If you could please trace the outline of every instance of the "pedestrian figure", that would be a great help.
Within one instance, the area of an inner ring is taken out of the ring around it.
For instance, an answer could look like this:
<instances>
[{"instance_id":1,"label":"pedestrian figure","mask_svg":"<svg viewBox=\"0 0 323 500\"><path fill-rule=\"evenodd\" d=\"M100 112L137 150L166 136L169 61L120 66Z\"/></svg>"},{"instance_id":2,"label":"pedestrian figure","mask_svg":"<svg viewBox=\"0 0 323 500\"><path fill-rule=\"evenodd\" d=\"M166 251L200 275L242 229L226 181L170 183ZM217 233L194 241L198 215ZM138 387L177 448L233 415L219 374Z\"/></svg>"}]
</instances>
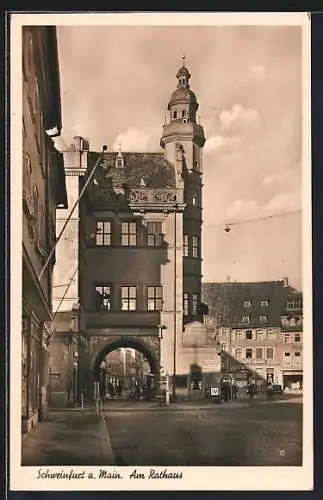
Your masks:
<instances>
[{"instance_id":1,"label":"pedestrian figure","mask_svg":"<svg viewBox=\"0 0 323 500\"><path fill-rule=\"evenodd\" d=\"M234 383L232 387L232 395L233 399L237 399L238 387L235 383Z\"/></svg>"},{"instance_id":2,"label":"pedestrian figure","mask_svg":"<svg viewBox=\"0 0 323 500\"><path fill-rule=\"evenodd\" d=\"M250 384L249 387L249 395L250 399L252 399L254 394L254 388L252 384Z\"/></svg>"},{"instance_id":3,"label":"pedestrian figure","mask_svg":"<svg viewBox=\"0 0 323 500\"><path fill-rule=\"evenodd\" d=\"M110 381L109 386L109 393L112 399L114 398L114 393L115 393L113 384Z\"/></svg>"},{"instance_id":4,"label":"pedestrian figure","mask_svg":"<svg viewBox=\"0 0 323 500\"><path fill-rule=\"evenodd\" d=\"M139 400L140 399L141 391L139 386L140 385L136 383L135 390L135 395L137 400Z\"/></svg>"},{"instance_id":5,"label":"pedestrian figure","mask_svg":"<svg viewBox=\"0 0 323 500\"><path fill-rule=\"evenodd\" d=\"M116 387L116 392L119 398L121 397L122 391L122 387L120 383L118 383Z\"/></svg>"}]
</instances>

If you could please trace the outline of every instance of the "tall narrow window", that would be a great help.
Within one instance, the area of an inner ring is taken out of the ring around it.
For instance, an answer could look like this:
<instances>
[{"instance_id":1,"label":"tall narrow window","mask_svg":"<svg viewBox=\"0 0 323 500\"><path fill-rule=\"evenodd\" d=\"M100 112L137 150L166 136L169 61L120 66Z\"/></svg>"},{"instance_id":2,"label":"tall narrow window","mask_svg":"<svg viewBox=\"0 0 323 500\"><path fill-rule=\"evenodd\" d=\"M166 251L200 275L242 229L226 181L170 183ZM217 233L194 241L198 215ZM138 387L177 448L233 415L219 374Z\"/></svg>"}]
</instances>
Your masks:
<instances>
[{"instance_id":1,"label":"tall narrow window","mask_svg":"<svg viewBox=\"0 0 323 500\"><path fill-rule=\"evenodd\" d=\"M137 223L135 222L122 222L122 245L125 246L136 246L137 242Z\"/></svg>"},{"instance_id":2,"label":"tall narrow window","mask_svg":"<svg viewBox=\"0 0 323 500\"><path fill-rule=\"evenodd\" d=\"M184 234L184 240L183 242L184 256L189 256L189 236L188 234Z\"/></svg>"},{"instance_id":3,"label":"tall narrow window","mask_svg":"<svg viewBox=\"0 0 323 500\"><path fill-rule=\"evenodd\" d=\"M39 216L39 197L38 190L36 186L34 186L33 191L33 205L34 215L37 220Z\"/></svg>"},{"instance_id":4,"label":"tall narrow window","mask_svg":"<svg viewBox=\"0 0 323 500\"><path fill-rule=\"evenodd\" d=\"M273 356L274 352L273 348L267 348L266 351L266 355L267 359L273 359L274 355Z\"/></svg>"},{"instance_id":5,"label":"tall narrow window","mask_svg":"<svg viewBox=\"0 0 323 500\"><path fill-rule=\"evenodd\" d=\"M173 115L175 120L177 117L177 111L176 112L175 110Z\"/></svg>"},{"instance_id":6,"label":"tall narrow window","mask_svg":"<svg viewBox=\"0 0 323 500\"><path fill-rule=\"evenodd\" d=\"M192 236L192 251L193 257L197 258L199 254L199 240L198 236Z\"/></svg>"},{"instance_id":7,"label":"tall narrow window","mask_svg":"<svg viewBox=\"0 0 323 500\"><path fill-rule=\"evenodd\" d=\"M193 191L192 196L192 205L194 206L198 206L199 204L198 197L198 193L197 191Z\"/></svg>"},{"instance_id":8,"label":"tall narrow window","mask_svg":"<svg viewBox=\"0 0 323 500\"><path fill-rule=\"evenodd\" d=\"M189 294L185 292L183 295L183 311L184 315L188 315L189 313Z\"/></svg>"},{"instance_id":9,"label":"tall narrow window","mask_svg":"<svg viewBox=\"0 0 323 500\"><path fill-rule=\"evenodd\" d=\"M186 110L182 110L182 117L185 118L186 116Z\"/></svg>"},{"instance_id":10,"label":"tall narrow window","mask_svg":"<svg viewBox=\"0 0 323 500\"><path fill-rule=\"evenodd\" d=\"M261 348L256 348L256 359L262 359L263 357L263 349Z\"/></svg>"},{"instance_id":11,"label":"tall narrow window","mask_svg":"<svg viewBox=\"0 0 323 500\"><path fill-rule=\"evenodd\" d=\"M235 336L236 340L238 340L242 339L242 332L240 331L236 331Z\"/></svg>"},{"instance_id":12,"label":"tall narrow window","mask_svg":"<svg viewBox=\"0 0 323 500\"><path fill-rule=\"evenodd\" d=\"M161 286L148 286L147 295L147 309L150 311L160 311L162 310L163 300L163 290Z\"/></svg>"},{"instance_id":13,"label":"tall narrow window","mask_svg":"<svg viewBox=\"0 0 323 500\"><path fill-rule=\"evenodd\" d=\"M162 227L162 223L160 222L148 222L147 225L147 242L148 246L161 246L163 241Z\"/></svg>"},{"instance_id":14,"label":"tall narrow window","mask_svg":"<svg viewBox=\"0 0 323 500\"><path fill-rule=\"evenodd\" d=\"M268 316L266 315L260 315L260 322L262 323L266 323L268 320Z\"/></svg>"},{"instance_id":15,"label":"tall narrow window","mask_svg":"<svg viewBox=\"0 0 323 500\"><path fill-rule=\"evenodd\" d=\"M284 352L284 364L286 365L290 365L291 363L291 353L289 352Z\"/></svg>"},{"instance_id":16,"label":"tall narrow window","mask_svg":"<svg viewBox=\"0 0 323 500\"><path fill-rule=\"evenodd\" d=\"M252 357L252 348L247 348L246 351L246 359L251 359Z\"/></svg>"},{"instance_id":17,"label":"tall narrow window","mask_svg":"<svg viewBox=\"0 0 323 500\"><path fill-rule=\"evenodd\" d=\"M246 330L246 339L251 340L252 340L253 337L252 330Z\"/></svg>"},{"instance_id":18,"label":"tall narrow window","mask_svg":"<svg viewBox=\"0 0 323 500\"><path fill-rule=\"evenodd\" d=\"M135 311L136 309L136 286L122 286L121 289L121 310L126 311Z\"/></svg>"},{"instance_id":19,"label":"tall narrow window","mask_svg":"<svg viewBox=\"0 0 323 500\"><path fill-rule=\"evenodd\" d=\"M44 210L42 206L40 207L39 222L39 237L40 241L44 246L45 242L45 219Z\"/></svg>"},{"instance_id":20,"label":"tall narrow window","mask_svg":"<svg viewBox=\"0 0 323 500\"><path fill-rule=\"evenodd\" d=\"M238 348L236 349L235 350L235 356L237 359L241 359L242 357L242 348Z\"/></svg>"},{"instance_id":21,"label":"tall narrow window","mask_svg":"<svg viewBox=\"0 0 323 500\"><path fill-rule=\"evenodd\" d=\"M101 286L96 286L95 291L96 289L96 308L97 312L106 312L111 310L112 305L111 290L111 286L107 285L99 285Z\"/></svg>"},{"instance_id":22,"label":"tall narrow window","mask_svg":"<svg viewBox=\"0 0 323 500\"><path fill-rule=\"evenodd\" d=\"M196 294L192 294L192 314L194 317L197 313L198 303L198 295Z\"/></svg>"},{"instance_id":23,"label":"tall narrow window","mask_svg":"<svg viewBox=\"0 0 323 500\"><path fill-rule=\"evenodd\" d=\"M258 340L262 340L263 338L263 331L261 330L257 330L256 333L256 339Z\"/></svg>"},{"instance_id":24,"label":"tall narrow window","mask_svg":"<svg viewBox=\"0 0 323 500\"><path fill-rule=\"evenodd\" d=\"M272 330L267 330L267 338L268 340L272 340L276 339L276 333Z\"/></svg>"},{"instance_id":25,"label":"tall narrow window","mask_svg":"<svg viewBox=\"0 0 323 500\"><path fill-rule=\"evenodd\" d=\"M243 316L242 318L242 322L246 324L248 324L250 321L250 317L248 316Z\"/></svg>"},{"instance_id":26,"label":"tall narrow window","mask_svg":"<svg viewBox=\"0 0 323 500\"><path fill-rule=\"evenodd\" d=\"M96 245L99 246L110 246L111 244L111 221L97 221L96 224Z\"/></svg>"},{"instance_id":27,"label":"tall narrow window","mask_svg":"<svg viewBox=\"0 0 323 500\"><path fill-rule=\"evenodd\" d=\"M297 365L301 365L301 353L299 352L294 352L294 364Z\"/></svg>"}]
</instances>

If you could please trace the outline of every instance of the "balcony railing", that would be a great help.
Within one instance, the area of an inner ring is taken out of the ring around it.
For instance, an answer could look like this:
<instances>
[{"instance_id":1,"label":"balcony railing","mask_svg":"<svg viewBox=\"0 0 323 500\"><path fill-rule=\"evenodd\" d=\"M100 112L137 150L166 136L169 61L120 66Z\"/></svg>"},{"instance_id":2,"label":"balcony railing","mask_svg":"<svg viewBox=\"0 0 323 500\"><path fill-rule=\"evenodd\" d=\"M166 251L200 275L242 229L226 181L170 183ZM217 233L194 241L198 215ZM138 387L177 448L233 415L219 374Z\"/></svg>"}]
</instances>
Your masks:
<instances>
[{"instance_id":1,"label":"balcony railing","mask_svg":"<svg viewBox=\"0 0 323 500\"><path fill-rule=\"evenodd\" d=\"M128 189L125 187L114 188L109 188L102 186L96 186L89 191L89 198L92 203L99 206L128 205L129 208L134 209L146 208L153 209L159 208L164 209L178 208L179 205L183 205L183 190L178 189L164 188L156 189L144 188Z\"/></svg>"}]
</instances>

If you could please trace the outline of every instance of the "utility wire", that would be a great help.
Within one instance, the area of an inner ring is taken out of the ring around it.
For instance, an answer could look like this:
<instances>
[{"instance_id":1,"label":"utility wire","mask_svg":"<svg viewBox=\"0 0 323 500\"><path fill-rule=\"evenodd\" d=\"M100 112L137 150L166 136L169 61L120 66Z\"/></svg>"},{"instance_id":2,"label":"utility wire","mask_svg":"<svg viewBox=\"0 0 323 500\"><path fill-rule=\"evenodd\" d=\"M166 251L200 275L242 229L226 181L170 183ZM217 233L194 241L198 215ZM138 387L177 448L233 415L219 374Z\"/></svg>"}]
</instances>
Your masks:
<instances>
[{"instance_id":1,"label":"utility wire","mask_svg":"<svg viewBox=\"0 0 323 500\"><path fill-rule=\"evenodd\" d=\"M39 281L42 277L51 259L57 245L64 231L74 212L88 185L90 181L93 176L96 169L102 159L102 154L100 154L84 185L72 209L61 230L51 250L41 271L38 277ZM103 147L103 153L106 149L106 146Z\"/></svg>"},{"instance_id":2,"label":"utility wire","mask_svg":"<svg viewBox=\"0 0 323 500\"><path fill-rule=\"evenodd\" d=\"M294 210L296 211L284 212L267 216L260 217L252 219L240 221L229 223L225 223L225 222L217 224L209 224L203 225L203 229L206 228L213 228L227 226L233 226L246 224L260 221L269 219L278 218L291 215L297 214L302 212L302 210Z\"/></svg>"},{"instance_id":3,"label":"utility wire","mask_svg":"<svg viewBox=\"0 0 323 500\"><path fill-rule=\"evenodd\" d=\"M58 313L61 306L72 283L73 282L77 271L78 271L79 265L77 265L75 269L71 278L69 278L69 282L67 285L63 295L52 318L51 323L53 325L55 318ZM54 332L52 332L47 339L47 341L49 341Z\"/></svg>"}]
</instances>

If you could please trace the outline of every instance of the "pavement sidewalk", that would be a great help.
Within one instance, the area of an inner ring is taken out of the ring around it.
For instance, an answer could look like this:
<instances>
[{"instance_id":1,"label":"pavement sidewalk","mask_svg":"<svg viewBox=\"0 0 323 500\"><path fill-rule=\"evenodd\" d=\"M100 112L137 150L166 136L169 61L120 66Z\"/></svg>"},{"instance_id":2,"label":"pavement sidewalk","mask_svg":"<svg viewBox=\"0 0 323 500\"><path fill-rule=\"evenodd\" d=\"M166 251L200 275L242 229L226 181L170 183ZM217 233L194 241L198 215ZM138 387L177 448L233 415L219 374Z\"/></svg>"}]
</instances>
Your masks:
<instances>
[{"instance_id":1,"label":"pavement sidewalk","mask_svg":"<svg viewBox=\"0 0 323 500\"><path fill-rule=\"evenodd\" d=\"M114 456L107 428L103 417L92 412L68 411L49 411L45 420L41 422L23 439L22 446L22 465L25 466L57 465L61 466L72 465L111 465L115 464Z\"/></svg>"},{"instance_id":2,"label":"pavement sidewalk","mask_svg":"<svg viewBox=\"0 0 323 500\"><path fill-rule=\"evenodd\" d=\"M136 401L120 400L116 399L112 401L108 399L104 400L102 410L104 413L109 412L130 411L128 412L147 411L160 411L164 409L166 411L177 411L181 410L185 411L190 410L199 410L230 409L241 407L253 406L276 403L281 401L300 402L301 398L281 396L269 398L261 394L251 399L248 397L242 397L226 402L222 401L221 404L213 402L198 401L194 402L190 401L179 401L175 403L170 403L169 407L161 407L159 402L155 401ZM84 413L95 412L96 408L94 402L88 402L84 408ZM58 411L77 412L81 411L80 407L75 408L57 409L52 408L52 412Z\"/></svg>"}]
</instances>

